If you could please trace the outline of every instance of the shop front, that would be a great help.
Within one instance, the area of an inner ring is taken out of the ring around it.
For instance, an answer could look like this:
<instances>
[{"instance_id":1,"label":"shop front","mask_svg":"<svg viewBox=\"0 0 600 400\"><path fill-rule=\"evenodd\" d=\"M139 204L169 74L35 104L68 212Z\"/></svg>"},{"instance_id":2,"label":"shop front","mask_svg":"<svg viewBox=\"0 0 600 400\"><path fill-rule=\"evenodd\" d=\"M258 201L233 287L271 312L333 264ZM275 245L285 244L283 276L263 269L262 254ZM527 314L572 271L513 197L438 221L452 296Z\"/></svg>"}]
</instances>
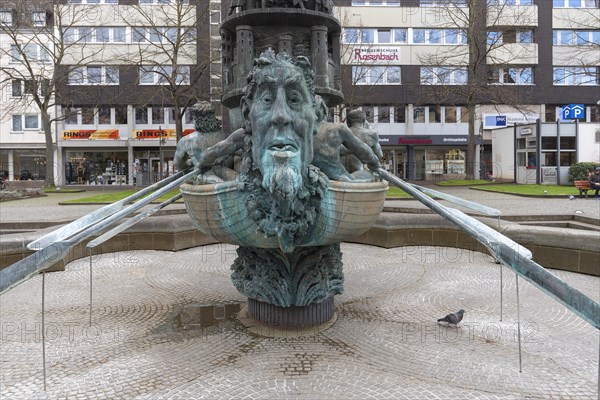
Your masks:
<instances>
[{"instance_id":1,"label":"shop front","mask_svg":"<svg viewBox=\"0 0 600 400\"><path fill-rule=\"evenodd\" d=\"M46 151L43 145L27 147L23 147L8 149L0 149L0 176L11 181L16 180L44 180L46 176Z\"/></svg>"},{"instance_id":2,"label":"shop front","mask_svg":"<svg viewBox=\"0 0 600 400\"><path fill-rule=\"evenodd\" d=\"M380 135L379 139L384 155L382 166L390 172L403 179L412 180L438 181L443 180L464 178L466 171L467 135ZM481 137L476 135L475 144L479 146L482 142Z\"/></svg>"},{"instance_id":3,"label":"shop front","mask_svg":"<svg viewBox=\"0 0 600 400\"><path fill-rule=\"evenodd\" d=\"M132 175L133 183L137 185L149 185L159 181L177 172L173 162L176 145L176 133L175 129L144 129L133 131L132 151L133 157L132 165L133 171ZM183 137L195 131L192 129L187 129L183 131Z\"/></svg>"},{"instance_id":4,"label":"shop front","mask_svg":"<svg viewBox=\"0 0 600 400\"><path fill-rule=\"evenodd\" d=\"M120 139L118 130L107 129L105 130L66 130L62 132L60 145L62 150L63 170L62 177L67 185L115 185L127 184L128 168L128 151L127 140Z\"/></svg>"}]
</instances>

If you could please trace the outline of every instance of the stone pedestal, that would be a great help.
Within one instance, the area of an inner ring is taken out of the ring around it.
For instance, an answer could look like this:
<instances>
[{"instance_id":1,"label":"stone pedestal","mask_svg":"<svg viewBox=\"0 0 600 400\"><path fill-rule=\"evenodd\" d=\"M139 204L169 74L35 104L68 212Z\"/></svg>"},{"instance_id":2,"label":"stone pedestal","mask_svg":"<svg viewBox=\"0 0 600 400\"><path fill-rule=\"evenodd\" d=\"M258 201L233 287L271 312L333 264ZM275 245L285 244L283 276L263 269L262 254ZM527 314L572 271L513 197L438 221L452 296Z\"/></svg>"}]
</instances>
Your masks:
<instances>
[{"instance_id":1,"label":"stone pedestal","mask_svg":"<svg viewBox=\"0 0 600 400\"><path fill-rule=\"evenodd\" d=\"M287 329L300 329L309 328L323 324L331 320L334 315L334 297L332 296L327 299L318 303L313 303L306 306L300 306L282 307L260 301L250 298L248 300L248 315L259 322L274 328Z\"/></svg>"}]
</instances>

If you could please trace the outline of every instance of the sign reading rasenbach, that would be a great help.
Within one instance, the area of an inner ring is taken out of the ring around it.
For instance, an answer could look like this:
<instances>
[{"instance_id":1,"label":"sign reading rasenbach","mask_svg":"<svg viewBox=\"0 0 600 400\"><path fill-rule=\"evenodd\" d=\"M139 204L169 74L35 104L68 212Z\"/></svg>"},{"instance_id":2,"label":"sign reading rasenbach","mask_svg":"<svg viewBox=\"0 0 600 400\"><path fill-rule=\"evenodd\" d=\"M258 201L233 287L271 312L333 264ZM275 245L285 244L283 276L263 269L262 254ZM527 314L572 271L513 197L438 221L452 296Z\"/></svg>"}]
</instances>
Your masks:
<instances>
[{"instance_id":1,"label":"sign reading rasenbach","mask_svg":"<svg viewBox=\"0 0 600 400\"><path fill-rule=\"evenodd\" d=\"M395 61L399 61L399 49L394 47L356 47L352 49L352 61L357 63L364 62L377 62L379 61L384 62Z\"/></svg>"},{"instance_id":2,"label":"sign reading rasenbach","mask_svg":"<svg viewBox=\"0 0 600 400\"><path fill-rule=\"evenodd\" d=\"M62 140L110 140L119 139L119 130L66 130L62 132Z\"/></svg>"}]
</instances>

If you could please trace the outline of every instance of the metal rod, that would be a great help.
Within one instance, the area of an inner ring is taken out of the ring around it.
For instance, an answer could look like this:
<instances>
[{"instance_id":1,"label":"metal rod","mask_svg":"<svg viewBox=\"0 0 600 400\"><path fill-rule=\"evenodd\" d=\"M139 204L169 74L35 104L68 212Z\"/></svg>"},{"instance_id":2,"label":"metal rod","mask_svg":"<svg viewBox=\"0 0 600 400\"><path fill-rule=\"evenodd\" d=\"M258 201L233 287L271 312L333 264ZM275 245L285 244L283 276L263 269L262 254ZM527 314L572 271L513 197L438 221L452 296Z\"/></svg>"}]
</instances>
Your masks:
<instances>
[{"instance_id":1,"label":"metal rod","mask_svg":"<svg viewBox=\"0 0 600 400\"><path fill-rule=\"evenodd\" d=\"M170 199L144 212L139 214L132 218L106 232L97 238L89 242L86 246L90 249L94 248L110 239L119 233L134 225L144 219L152 215L158 211L169 205L183 197L181 193L174 196Z\"/></svg>"},{"instance_id":2,"label":"metal rod","mask_svg":"<svg viewBox=\"0 0 600 400\"><path fill-rule=\"evenodd\" d=\"M89 325L91 328L92 324L92 312L93 292L93 279L92 268L93 264L92 257L92 251L93 251L90 247L89 252Z\"/></svg>"},{"instance_id":3,"label":"metal rod","mask_svg":"<svg viewBox=\"0 0 600 400\"><path fill-rule=\"evenodd\" d=\"M42 307L41 326L42 348L43 377L43 381L44 391L46 391L47 385L46 378L47 380L46 367L46 354L45 331L45 273L46 272L42 271L42 291L41 295L42 299Z\"/></svg>"},{"instance_id":4,"label":"metal rod","mask_svg":"<svg viewBox=\"0 0 600 400\"><path fill-rule=\"evenodd\" d=\"M56 262L62 260L71 248L73 246L108 227L120 219L136 211L163 194L171 190L196 176L200 171L196 169L175 180L141 200L113 214L80 232L68 239L54 242L38 251L0 271L0 294L12 288L36 274L52 265Z\"/></svg>"},{"instance_id":5,"label":"metal rod","mask_svg":"<svg viewBox=\"0 0 600 400\"><path fill-rule=\"evenodd\" d=\"M498 260L496 261L499 265L500 279L500 320L502 323L503 317L503 265ZM498 230L500 230L500 224L501 224L500 220L500 216L498 216Z\"/></svg>"},{"instance_id":6,"label":"metal rod","mask_svg":"<svg viewBox=\"0 0 600 400\"><path fill-rule=\"evenodd\" d=\"M126 205L154 191L159 189L183 176L186 171L181 171L176 174L143 189L123 199L105 206L82 217L68 224L33 241L27 245L27 248L34 251L43 249L54 242L63 240L71 236L76 233L81 231L101 220L121 210Z\"/></svg>"},{"instance_id":7,"label":"metal rod","mask_svg":"<svg viewBox=\"0 0 600 400\"><path fill-rule=\"evenodd\" d=\"M447 207L425 195L408 183L398 178L382 168L377 168L376 171L385 179L391 183L399 187L411 195L416 199L437 213L463 230L468 234L486 246L493 255L493 251L489 246L495 242L501 242L512 248L517 252L528 258L532 257L531 251L508 238L490 227L454 208Z\"/></svg>"},{"instance_id":8,"label":"metal rod","mask_svg":"<svg viewBox=\"0 0 600 400\"><path fill-rule=\"evenodd\" d=\"M519 361L519 372L522 372L522 357L521 338L520 317L520 311L519 290L519 278L518 274L515 274L516 278L516 288L517 310L517 323L518 339Z\"/></svg>"},{"instance_id":9,"label":"metal rod","mask_svg":"<svg viewBox=\"0 0 600 400\"><path fill-rule=\"evenodd\" d=\"M451 195L428 188L413 184L408 183L415 188L422 192L448 201L477 211L490 216L501 216L501 211L484 205L467 200Z\"/></svg>"}]
</instances>

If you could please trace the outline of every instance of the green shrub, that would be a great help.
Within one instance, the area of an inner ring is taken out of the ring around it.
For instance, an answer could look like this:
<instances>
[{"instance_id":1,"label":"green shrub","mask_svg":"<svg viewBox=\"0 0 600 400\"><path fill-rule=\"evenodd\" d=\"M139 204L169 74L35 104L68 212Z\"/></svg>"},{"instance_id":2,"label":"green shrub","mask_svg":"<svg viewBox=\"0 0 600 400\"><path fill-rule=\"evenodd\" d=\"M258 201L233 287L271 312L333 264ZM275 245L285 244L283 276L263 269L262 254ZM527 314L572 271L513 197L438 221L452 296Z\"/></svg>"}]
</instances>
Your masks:
<instances>
[{"instance_id":1,"label":"green shrub","mask_svg":"<svg viewBox=\"0 0 600 400\"><path fill-rule=\"evenodd\" d=\"M590 172L594 170L596 167L600 167L600 163L590 162L581 162L573 164L569 167L569 172L568 176L570 181L581 180L587 180Z\"/></svg>"}]
</instances>

